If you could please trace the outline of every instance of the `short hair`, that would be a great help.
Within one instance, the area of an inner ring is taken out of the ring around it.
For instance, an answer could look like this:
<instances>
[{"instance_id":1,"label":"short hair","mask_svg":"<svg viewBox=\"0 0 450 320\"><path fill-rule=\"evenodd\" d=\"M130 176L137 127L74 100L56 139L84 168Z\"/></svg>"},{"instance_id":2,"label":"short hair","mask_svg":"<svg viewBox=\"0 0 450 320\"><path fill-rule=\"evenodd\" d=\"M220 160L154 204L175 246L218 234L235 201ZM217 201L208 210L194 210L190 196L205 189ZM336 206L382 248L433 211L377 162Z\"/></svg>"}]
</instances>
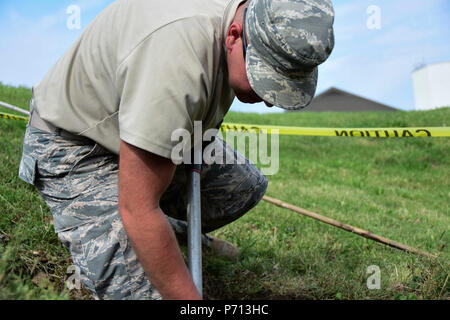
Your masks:
<instances>
[{"instance_id":1,"label":"short hair","mask_svg":"<svg viewBox=\"0 0 450 320\"><path fill-rule=\"evenodd\" d=\"M250 0L246 0L241 3L238 8L241 9L235 17L235 21L242 23L244 15L244 9L248 7L250 3Z\"/></svg>"}]
</instances>

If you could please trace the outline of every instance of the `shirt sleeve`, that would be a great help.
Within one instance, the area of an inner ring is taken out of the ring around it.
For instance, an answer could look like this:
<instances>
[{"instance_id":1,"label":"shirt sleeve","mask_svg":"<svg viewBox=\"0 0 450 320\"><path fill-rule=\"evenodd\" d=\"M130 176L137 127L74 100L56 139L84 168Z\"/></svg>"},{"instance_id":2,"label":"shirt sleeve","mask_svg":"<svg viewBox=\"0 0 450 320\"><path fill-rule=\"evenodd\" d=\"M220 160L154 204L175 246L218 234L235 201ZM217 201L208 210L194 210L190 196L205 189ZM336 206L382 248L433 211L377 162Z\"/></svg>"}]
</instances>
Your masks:
<instances>
[{"instance_id":1,"label":"shirt sleeve","mask_svg":"<svg viewBox=\"0 0 450 320\"><path fill-rule=\"evenodd\" d=\"M119 110L119 127L121 140L145 150L167 158L171 157L172 148L180 142L171 140L172 132L177 129L186 129L192 136L194 121L202 119L207 110L208 99L211 88L211 74L208 74L211 50L214 39L201 28L201 22L186 19L171 23L154 32L140 43L120 65L116 73L116 77L121 95Z\"/></svg>"}]
</instances>

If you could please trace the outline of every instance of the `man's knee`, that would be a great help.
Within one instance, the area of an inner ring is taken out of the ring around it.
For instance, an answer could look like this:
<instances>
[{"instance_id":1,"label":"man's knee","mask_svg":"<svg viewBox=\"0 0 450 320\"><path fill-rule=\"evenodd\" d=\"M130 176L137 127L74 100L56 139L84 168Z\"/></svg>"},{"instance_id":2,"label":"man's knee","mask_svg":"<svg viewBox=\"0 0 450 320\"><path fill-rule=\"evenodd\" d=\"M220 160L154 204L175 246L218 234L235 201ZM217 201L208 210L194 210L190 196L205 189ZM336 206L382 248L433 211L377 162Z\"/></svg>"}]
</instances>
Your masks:
<instances>
[{"instance_id":1,"label":"man's knee","mask_svg":"<svg viewBox=\"0 0 450 320\"><path fill-rule=\"evenodd\" d=\"M228 224L238 219L254 207L261 199L265 193L268 183L267 178L255 167L249 163L242 165L227 165L227 168L221 168L224 170L216 170L221 175L214 181L210 181L204 184L205 188L202 193L202 227L203 232L209 232Z\"/></svg>"},{"instance_id":2,"label":"man's knee","mask_svg":"<svg viewBox=\"0 0 450 320\"><path fill-rule=\"evenodd\" d=\"M257 204L262 198L267 190L268 182L267 178L257 169L254 167L251 172L247 175L245 180L234 188L232 191L232 195L236 200L238 207L242 208L247 212Z\"/></svg>"}]
</instances>

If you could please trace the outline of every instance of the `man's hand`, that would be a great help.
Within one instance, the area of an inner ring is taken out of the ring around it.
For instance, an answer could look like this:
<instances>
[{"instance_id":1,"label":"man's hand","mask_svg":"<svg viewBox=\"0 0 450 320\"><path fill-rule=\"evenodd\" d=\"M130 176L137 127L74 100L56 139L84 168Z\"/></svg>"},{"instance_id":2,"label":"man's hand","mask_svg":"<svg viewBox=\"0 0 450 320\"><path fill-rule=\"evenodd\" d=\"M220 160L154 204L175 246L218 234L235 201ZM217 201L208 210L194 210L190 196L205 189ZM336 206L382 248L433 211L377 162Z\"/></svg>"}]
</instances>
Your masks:
<instances>
[{"instance_id":1,"label":"man's hand","mask_svg":"<svg viewBox=\"0 0 450 320\"><path fill-rule=\"evenodd\" d=\"M135 147L122 140L120 152L119 189L119 209L125 229L141 264L152 282L164 299L201 299L182 257L176 238L171 227L159 206L159 201L161 196L171 182L176 167L170 160Z\"/></svg>"}]
</instances>

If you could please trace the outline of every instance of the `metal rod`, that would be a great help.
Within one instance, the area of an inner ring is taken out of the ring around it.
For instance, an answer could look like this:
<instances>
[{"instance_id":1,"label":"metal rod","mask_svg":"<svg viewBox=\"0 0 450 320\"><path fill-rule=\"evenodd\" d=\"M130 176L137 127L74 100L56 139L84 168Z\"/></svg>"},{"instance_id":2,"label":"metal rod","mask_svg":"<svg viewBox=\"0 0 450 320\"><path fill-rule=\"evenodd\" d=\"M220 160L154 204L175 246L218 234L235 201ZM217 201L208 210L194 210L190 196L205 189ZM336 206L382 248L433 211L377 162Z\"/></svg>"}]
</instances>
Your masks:
<instances>
[{"instance_id":1,"label":"metal rod","mask_svg":"<svg viewBox=\"0 0 450 320\"><path fill-rule=\"evenodd\" d=\"M277 199L266 196L264 196L263 199L265 201L273 204L280 207L284 208L320 221L347 231L354 233L361 236L395 248L413 253L430 258L436 258L436 256L432 254L403 244L383 237L377 235L365 230L346 224L340 222L318 214L295 206Z\"/></svg>"},{"instance_id":2,"label":"metal rod","mask_svg":"<svg viewBox=\"0 0 450 320\"><path fill-rule=\"evenodd\" d=\"M188 196L187 218L188 226L188 259L189 269L195 285L201 296L202 296L202 254L201 231L201 208L200 173L200 166L193 165L190 170L190 178ZM195 150L194 152L200 152L201 157L201 147L200 150Z\"/></svg>"},{"instance_id":3,"label":"metal rod","mask_svg":"<svg viewBox=\"0 0 450 320\"><path fill-rule=\"evenodd\" d=\"M29 112L25 110L9 104L4 102L0 101L0 106L16 111L29 116L30 114Z\"/></svg>"}]
</instances>

